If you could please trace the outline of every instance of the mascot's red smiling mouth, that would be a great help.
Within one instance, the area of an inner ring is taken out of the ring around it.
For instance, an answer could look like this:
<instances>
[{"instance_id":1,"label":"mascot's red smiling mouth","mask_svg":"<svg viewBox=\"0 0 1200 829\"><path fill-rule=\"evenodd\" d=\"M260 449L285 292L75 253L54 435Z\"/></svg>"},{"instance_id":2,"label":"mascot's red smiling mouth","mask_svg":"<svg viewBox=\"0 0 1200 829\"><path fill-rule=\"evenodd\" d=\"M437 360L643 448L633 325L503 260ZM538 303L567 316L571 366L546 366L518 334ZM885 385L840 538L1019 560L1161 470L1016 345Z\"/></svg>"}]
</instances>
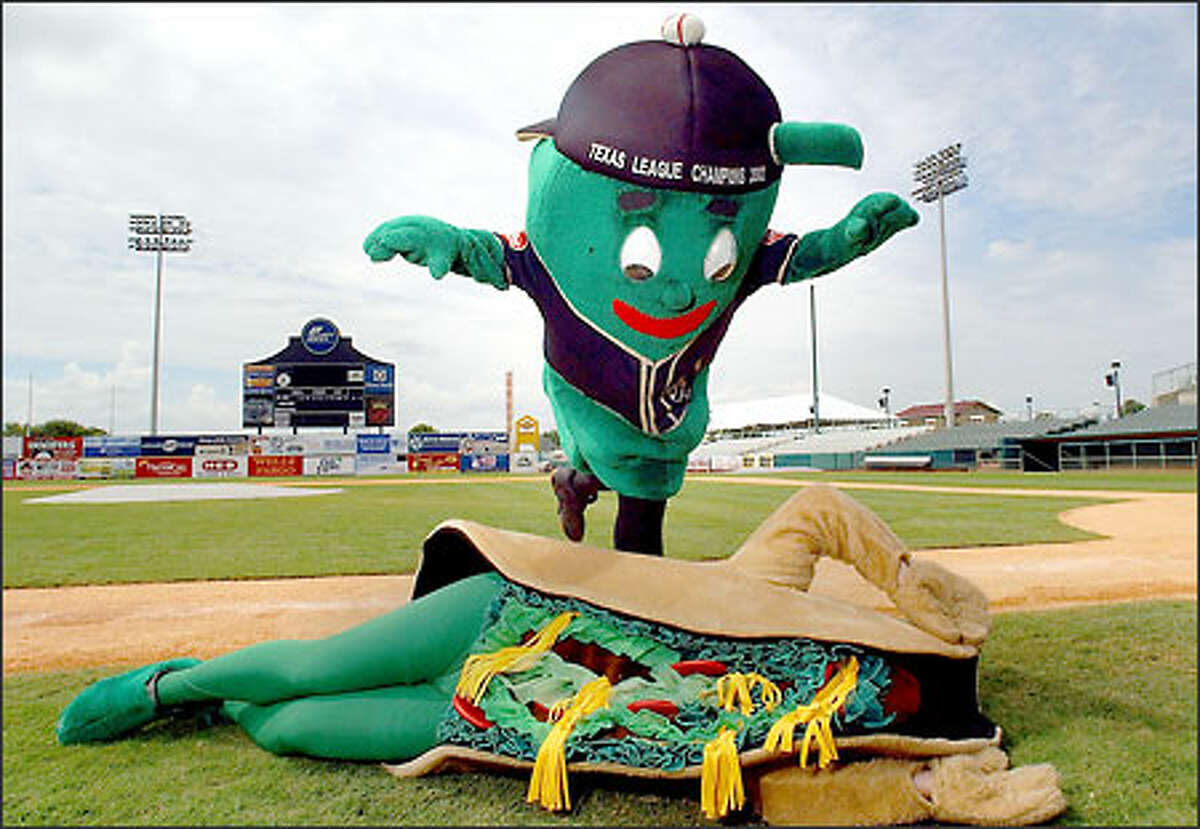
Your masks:
<instances>
[{"instance_id":1,"label":"mascot's red smiling mouth","mask_svg":"<svg viewBox=\"0 0 1200 829\"><path fill-rule=\"evenodd\" d=\"M677 317L659 318L648 315L619 299L614 299L612 305L614 313L623 322L637 332L661 339L670 339L686 335L697 329L708 317L716 305L716 300L710 301L691 311Z\"/></svg>"}]
</instances>

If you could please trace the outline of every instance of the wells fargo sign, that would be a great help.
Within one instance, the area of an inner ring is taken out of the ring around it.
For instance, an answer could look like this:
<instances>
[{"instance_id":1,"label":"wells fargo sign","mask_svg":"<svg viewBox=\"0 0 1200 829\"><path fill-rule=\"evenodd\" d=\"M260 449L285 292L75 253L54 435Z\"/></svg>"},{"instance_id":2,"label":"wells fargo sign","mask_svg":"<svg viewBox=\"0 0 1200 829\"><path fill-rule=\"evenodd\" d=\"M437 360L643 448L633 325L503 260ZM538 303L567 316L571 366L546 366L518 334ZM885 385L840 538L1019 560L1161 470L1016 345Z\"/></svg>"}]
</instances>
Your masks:
<instances>
[{"instance_id":1,"label":"wells fargo sign","mask_svg":"<svg viewBox=\"0 0 1200 829\"><path fill-rule=\"evenodd\" d=\"M265 455L252 455L248 457L249 465L249 476L254 477L278 477L299 476L303 475L303 457L296 455L287 456Z\"/></svg>"}]
</instances>

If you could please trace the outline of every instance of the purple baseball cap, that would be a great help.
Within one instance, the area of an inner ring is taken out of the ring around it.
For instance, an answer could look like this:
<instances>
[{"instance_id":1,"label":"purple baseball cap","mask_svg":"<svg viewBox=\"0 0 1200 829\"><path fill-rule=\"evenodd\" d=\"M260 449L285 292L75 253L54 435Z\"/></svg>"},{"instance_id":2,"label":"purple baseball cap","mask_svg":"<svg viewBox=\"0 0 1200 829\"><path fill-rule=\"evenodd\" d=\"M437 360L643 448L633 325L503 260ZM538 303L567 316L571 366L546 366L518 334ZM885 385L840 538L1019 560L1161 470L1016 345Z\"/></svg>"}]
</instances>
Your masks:
<instances>
[{"instance_id":1,"label":"purple baseball cap","mask_svg":"<svg viewBox=\"0 0 1200 829\"><path fill-rule=\"evenodd\" d=\"M733 52L681 36L670 40L633 42L616 47L592 61L569 86L556 116L516 131L519 140L552 137L558 151L587 170L636 184L659 188L712 193L742 193L762 189L781 178L782 166L772 154L771 129L782 120L778 103L765 82Z\"/></svg>"}]
</instances>

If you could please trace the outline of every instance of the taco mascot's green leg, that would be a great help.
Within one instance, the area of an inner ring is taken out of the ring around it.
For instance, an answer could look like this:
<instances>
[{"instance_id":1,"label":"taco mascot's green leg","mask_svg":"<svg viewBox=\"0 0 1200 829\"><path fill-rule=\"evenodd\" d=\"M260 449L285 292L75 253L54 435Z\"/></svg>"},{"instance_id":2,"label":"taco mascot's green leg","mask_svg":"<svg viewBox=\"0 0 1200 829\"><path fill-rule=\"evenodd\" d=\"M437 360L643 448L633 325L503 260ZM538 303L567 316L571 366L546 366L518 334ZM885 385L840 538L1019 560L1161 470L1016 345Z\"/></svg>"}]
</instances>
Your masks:
<instances>
[{"instance_id":1,"label":"taco mascot's green leg","mask_svg":"<svg viewBox=\"0 0 1200 829\"><path fill-rule=\"evenodd\" d=\"M239 725L258 746L278 755L298 754L329 759L368 761L394 761L412 758L436 746L437 725L448 705L451 694L427 684L384 687L365 691L306 697L265 705L231 701L224 704L223 711Z\"/></svg>"},{"instance_id":2,"label":"taco mascot's green leg","mask_svg":"<svg viewBox=\"0 0 1200 829\"><path fill-rule=\"evenodd\" d=\"M435 728L450 701L463 659L483 624L487 608L503 584L500 575L488 573L464 579L416 599L394 611L324 639L266 641L187 667L176 667L158 677L152 693L157 701L144 721L157 717L168 707L223 700L225 710L261 747L278 754L296 753L336 759L393 760L411 758L436 745ZM84 742L120 736L120 732L104 734L94 724L114 720L115 686L132 698L151 695L145 687L147 668L105 680L88 688L65 710L58 726L62 742Z\"/></svg>"}]
</instances>

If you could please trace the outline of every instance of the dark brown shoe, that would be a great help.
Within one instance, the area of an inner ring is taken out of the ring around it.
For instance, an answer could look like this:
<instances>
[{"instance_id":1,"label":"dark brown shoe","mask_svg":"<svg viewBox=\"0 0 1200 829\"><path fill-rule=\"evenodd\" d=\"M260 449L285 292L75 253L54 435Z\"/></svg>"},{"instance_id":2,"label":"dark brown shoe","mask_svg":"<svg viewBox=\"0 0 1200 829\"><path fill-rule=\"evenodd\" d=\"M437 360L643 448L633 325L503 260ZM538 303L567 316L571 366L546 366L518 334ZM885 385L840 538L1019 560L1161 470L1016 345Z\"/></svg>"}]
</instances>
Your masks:
<instances>
[{"instance_id":1,"label":"dark brown shoe","mask_svg":"<svg viewBox=\"0 0 1200 829\"><path fill-rule=\"evenodd\" d=\"M556 468L551 477L551 484L558 501L558 514L564 535L571 541L582 541L585 532L584 512L587 506L596 501L598 491L605 487L593 474L581 472L571 467L563 466Z\"/></svg>"}]
</instances>

